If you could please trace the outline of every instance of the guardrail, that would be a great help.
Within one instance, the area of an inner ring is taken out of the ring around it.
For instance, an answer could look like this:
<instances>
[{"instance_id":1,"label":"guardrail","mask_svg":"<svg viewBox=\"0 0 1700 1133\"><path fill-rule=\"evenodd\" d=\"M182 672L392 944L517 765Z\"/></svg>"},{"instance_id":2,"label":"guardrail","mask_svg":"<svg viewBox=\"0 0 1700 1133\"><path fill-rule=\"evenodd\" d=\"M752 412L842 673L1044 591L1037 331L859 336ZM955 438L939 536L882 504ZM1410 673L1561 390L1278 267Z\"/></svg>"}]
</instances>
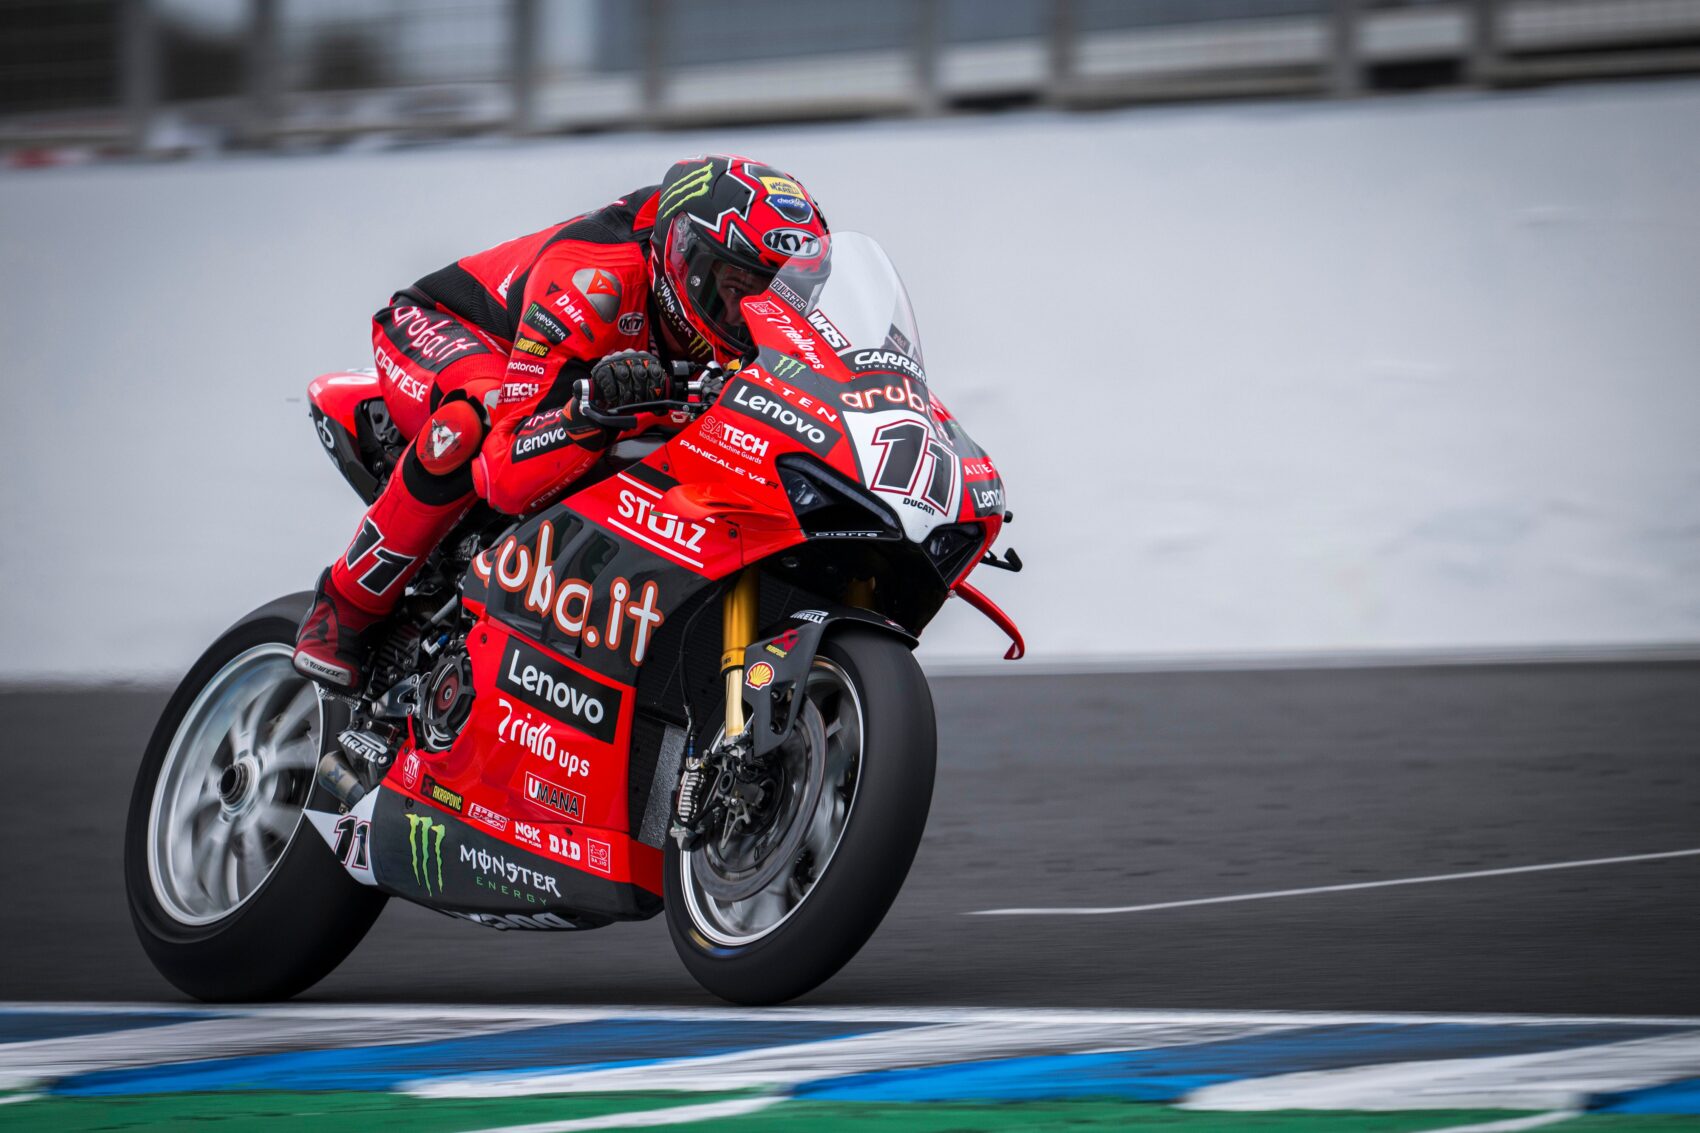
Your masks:
<instances>
[{"instance_id":1,"label":"guardrail","mask_svg":"<svg viewBox=\"0 0 1700 1133\"><path fill-rule=\"evenodd\" d=\"M354 0L334 15L296 0L246 0L223 25L184 0L14 0L0 51L0 147L88 145L138 152L287 145L300 138L504 132L512 134L882 115L915 115L1033 103L1079 109L1162 100L1281 95L1335 96L1446 85L1509 86L1577 79L1700 71L1700 0L1010 0L994 5L954 0L863 0L855 6L775 0L430 0L381 8Z\"/></svg>"}]
</instances>

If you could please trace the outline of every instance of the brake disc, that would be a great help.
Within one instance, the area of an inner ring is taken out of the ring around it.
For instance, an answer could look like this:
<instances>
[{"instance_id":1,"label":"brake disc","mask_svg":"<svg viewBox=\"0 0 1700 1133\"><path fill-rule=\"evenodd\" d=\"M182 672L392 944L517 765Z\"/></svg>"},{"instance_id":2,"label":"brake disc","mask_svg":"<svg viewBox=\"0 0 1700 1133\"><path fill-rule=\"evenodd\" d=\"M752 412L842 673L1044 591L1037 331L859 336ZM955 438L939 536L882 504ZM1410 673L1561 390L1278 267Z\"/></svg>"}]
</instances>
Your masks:
<instances>
[{"instance_id":1,"label":"brake disc","mask_svg":"<svg viewBox=\"0 0 1700 1133\"><path fill-rule=\"evenodd\" d=\"M782 834L772 842L766 853L752 861L718 861L710 850L716 838L712 835L692 855L692 871L704 892L720 902L744 900L764 890L781 874L792 867L820 800L825 774L826 737L823 720L817 707L805 698L791 736L776 752L780 773L787 776L801 770L801 782L783 802L787 809L764 828L764 833L778 823L784 825Z\"/></svg>"}]
</instances>

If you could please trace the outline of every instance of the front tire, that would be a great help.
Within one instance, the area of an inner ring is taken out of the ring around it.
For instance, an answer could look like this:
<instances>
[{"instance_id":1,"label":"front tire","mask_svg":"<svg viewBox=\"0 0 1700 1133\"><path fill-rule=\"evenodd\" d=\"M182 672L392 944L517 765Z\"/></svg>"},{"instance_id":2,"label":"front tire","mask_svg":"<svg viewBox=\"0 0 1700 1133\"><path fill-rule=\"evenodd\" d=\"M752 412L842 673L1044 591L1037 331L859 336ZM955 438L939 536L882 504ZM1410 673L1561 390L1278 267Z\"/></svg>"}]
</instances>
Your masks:
<instances>
[{"instance_id":1,"label":"front tire","mask_svg":"<svg viewBox=\"0 0 1700 1133\"><path fill-rule=\"evenodd\" d=\"M666 918L675 947L690 973L707 991L736 1004L778 1004L814 989L838 971L872 935L901 888L920 842L930 805L936 762L936 721L927 681L907 646L890 635L849 627L828 635L815 659L797 729L802 748L826 739L816 782L798 772L793 793L812 813L803 838L775 838L776 852L787 853L788 870L755 896L740 900L720 900L736 870L712 856L712 840L687 855L669 840L664 871ZM746 873L759 879L771 872L751 862Z\"/></svg>"},{"instance_id":2,"label":"front tire","mask_svg":"<svg viewBox=\"0 0 1700 1133\"><path fill-rule=\"evenodd\" d=\"M145 751L131 800L125 837L125 879L131 914L144 950L162 975L181 991L204 1001L284 999L306 989L334 969L365 935L386 902L385 894L352 880L301 815L314 786L317 761L336 731L330 707L290 663L295 633L312 595L298 594L272 602L241 619L202 655L170 699Z\"/></svg>"}]
</instances>

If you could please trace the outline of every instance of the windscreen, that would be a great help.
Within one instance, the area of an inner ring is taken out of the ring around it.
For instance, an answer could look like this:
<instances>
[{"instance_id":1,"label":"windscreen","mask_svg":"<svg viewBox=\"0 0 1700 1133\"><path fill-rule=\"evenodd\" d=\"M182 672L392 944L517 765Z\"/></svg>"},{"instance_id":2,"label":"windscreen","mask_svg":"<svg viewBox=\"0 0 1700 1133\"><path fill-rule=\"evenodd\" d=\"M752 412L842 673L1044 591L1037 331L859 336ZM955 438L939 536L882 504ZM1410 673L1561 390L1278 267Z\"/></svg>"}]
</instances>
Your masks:
<instances>
[{"instance_id":1,"label":"windscreen","mask_svg":"<svg viewBox=\"0 0 1700 1133\"><path fill-rule=\"evenodd\" d=\"M829 272L823 282L818 272L784 267L777 274L771 290L793 306L801 306L813 327L852 369L881 368L923 377L923 360L914 314L906 291L886 252L869 236L855 232L832 233Z\"/></svg>"}]
</instances>

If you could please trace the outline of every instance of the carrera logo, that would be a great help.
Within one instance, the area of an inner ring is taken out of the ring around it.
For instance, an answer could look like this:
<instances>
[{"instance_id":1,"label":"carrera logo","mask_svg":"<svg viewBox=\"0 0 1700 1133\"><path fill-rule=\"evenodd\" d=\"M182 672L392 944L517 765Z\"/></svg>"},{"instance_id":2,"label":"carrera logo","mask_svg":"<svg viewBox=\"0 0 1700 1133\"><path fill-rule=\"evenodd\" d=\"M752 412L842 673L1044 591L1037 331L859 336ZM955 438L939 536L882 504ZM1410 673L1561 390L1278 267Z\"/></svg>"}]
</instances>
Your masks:
<instances>
[{"instance_id":1,"label":"carrera logo","mask_svg":"<svg viewBox=\"0 0 1700 1133\"><path fill-rule=\"evenodd\" d=\"M575 821L582 821L584 802L583 795L528 771L525 775L525 791L526 797Z\"/></svg>"},{"instance_id":2,"label":"carrera logo","mask_svg":"<svg viewBox=\"0 0 1700 1133\"><path fill-rule=\"evenodd\" d=\"M901 372L918 379L924 379L924 374L920 366L905 355L895 351L879 350L866 350L856 352L851 359L851 367L859 371L870 370L884 370Z\"/></svg>"},{"instance_id":3,"label":"carrera logo","mask_svg":"<svg viewBox=\"0 0 1700 1133\"><path fill-rule=\"evenodd\" d=\"M771 443L757 435L729 424L712 414L706 414L700 421L700 428L703 435L727 450L762 458L766 457Z\"/></svg>"},{"instance_id":4,"label":"carrera logo","mask_svg":"<svg viewBox=\"0 0 1700 1133\"><path fill-rule=\"evenodd\" d=\"M497 687L536 709L565 722L595 739L609 744L614 740L623 697L620 691L597 683L516 638L509 638L496 681Z\"/></svg>"},{"instance_id":5,"label":"carrera logo","mask_svg":"<svg viewBox=\"0 0 1700 1133\"><path fill-rule=\"evenodd\" d=\"M554 525L546 519L538 525L535 546L521 544L518 534L507 536L500 544L477 555L471 564L476 577L509 593L523 595L523 608L552 623L564 634L591 647L601 646L615 650L626 650L634 667L643 663L652 634L664 620L658 584L652 580L636 587L624 577L615 577L608 585L608 617L600 627L588 624L593 591L590 582L574 577L556 578L553 572ZM619 693L604 689L618 705ZM545 704L528 701L547 711Z\"/></svg>"},{"instance_id":6,"label":"carrera logo","mask_svg":"<svg viewBox=\"0 0 1700 1133\"><path fill-rule=\"evenodd\" d=\"M740 381L732 386L727 397L723 396L721 402L750 416L765 419L804 444L818 455L825 457L838 439L836 434L796 410L779 398L758 392L747 382Z\"/></svg>"},{"instance_id":7,"label":"carrera logo","mask_svg":"<svg viewBox=\"0 0 1700 1133\"><path fill-rule=\"evenodd\" d=\"M424 779L423 788L421 792L425 798L456 812L462 812L464 808L464 800L463 796L444 787L428 774Z\"/></svg>"},{"instance_id":8,"label":"carrera logo","mask_svg":"<svg viewBox=\"0 0 1700 1133\"><path fill-rule=\"evenodd\" d=\"M768 231L763 237L763 244L769 249L789 257L812 258L820 253L820 240L815 234L799 228L781 228Z\"/></svg>"},{"instance_id":9,"label":"carrera logo","mask_svg":"<svg viewBox=\"0 0 1700 1133\"><path fill-rule=\"evenodd\" d=\"M479 804L473 803L467 813L469 817L499 831L505 830L508 824L508 818Z\"/></svg>"}]
</instances>

